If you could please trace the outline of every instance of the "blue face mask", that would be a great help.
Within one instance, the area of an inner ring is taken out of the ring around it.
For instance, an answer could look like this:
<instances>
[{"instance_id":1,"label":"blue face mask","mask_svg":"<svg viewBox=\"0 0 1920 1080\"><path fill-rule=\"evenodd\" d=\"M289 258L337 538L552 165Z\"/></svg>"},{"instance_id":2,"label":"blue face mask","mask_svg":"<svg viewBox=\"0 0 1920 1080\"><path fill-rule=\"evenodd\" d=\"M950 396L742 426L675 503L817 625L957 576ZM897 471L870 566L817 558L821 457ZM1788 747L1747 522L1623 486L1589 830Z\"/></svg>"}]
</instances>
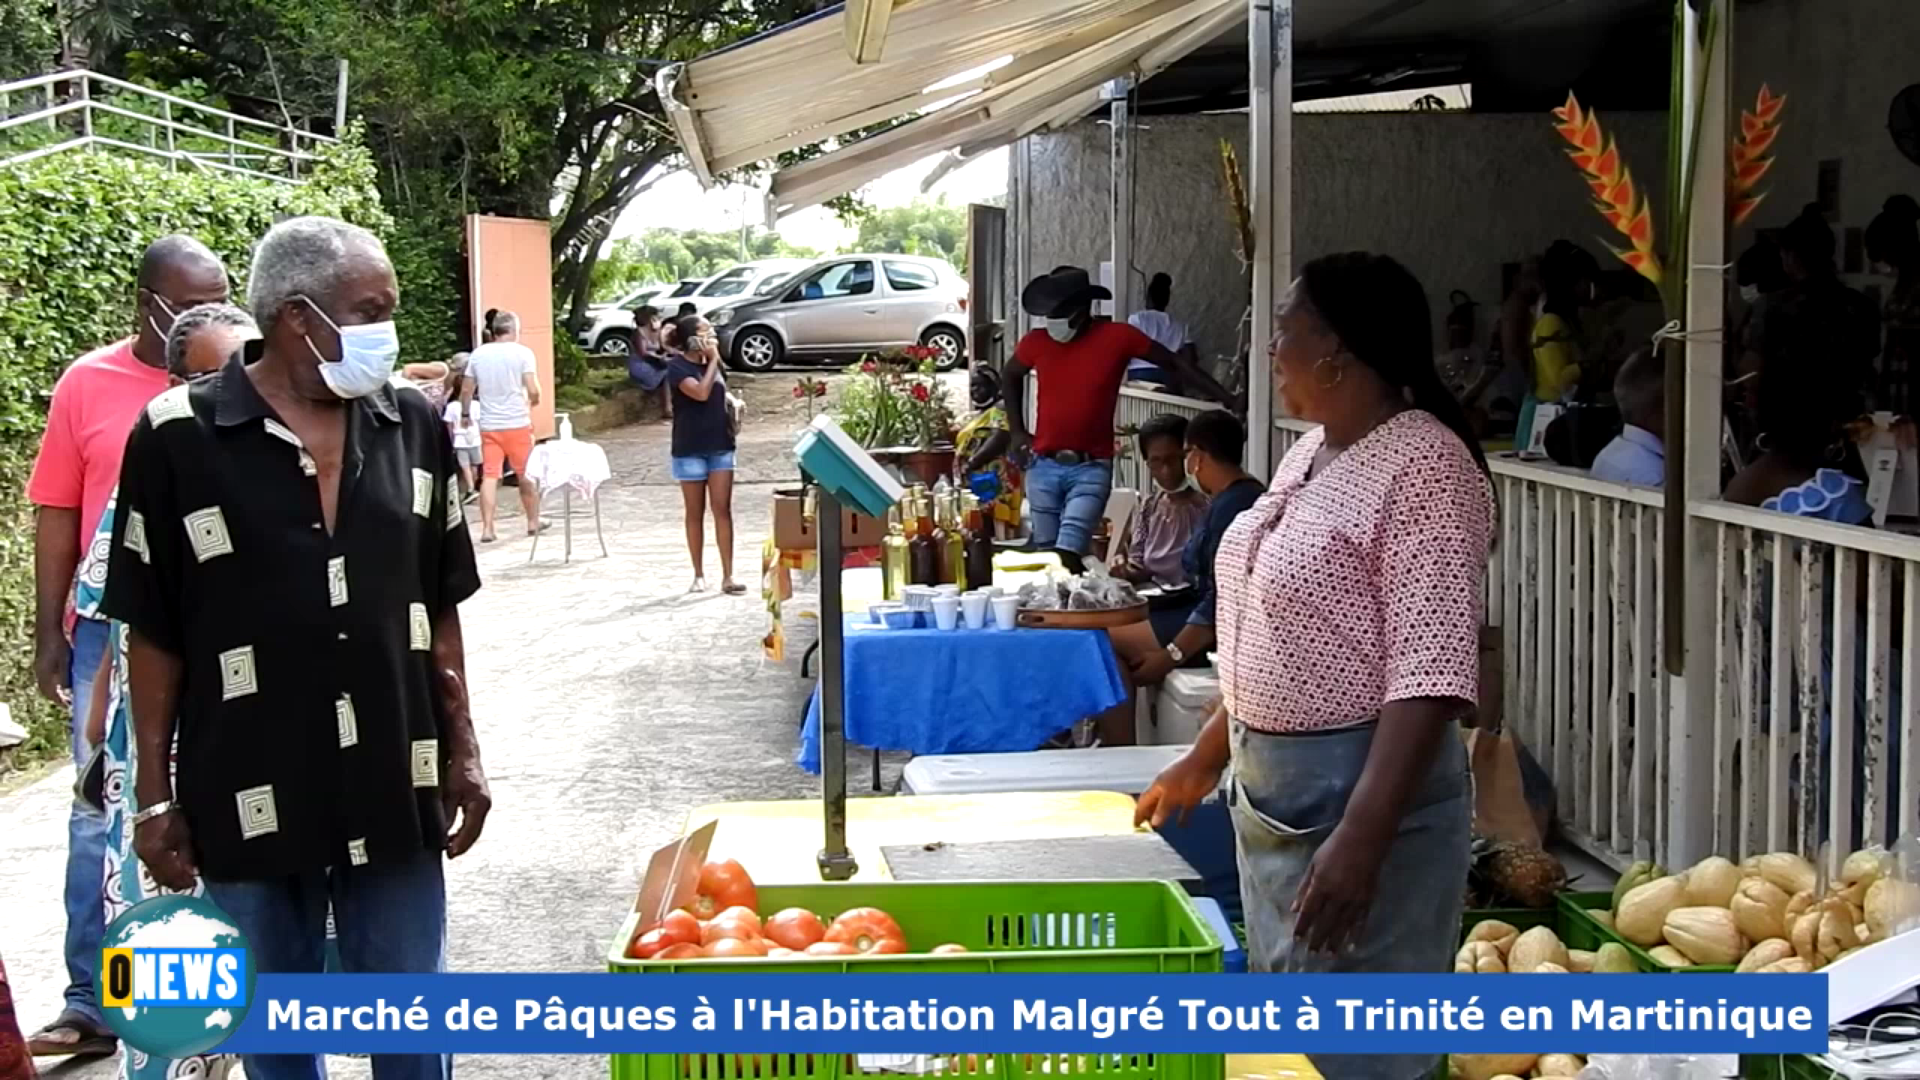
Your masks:
<instances>
[{"instance_id":1,"label":"blue face mask","mask_svg":"<svg viewBox=\"0 0 1920 1080\"><path fill-rule=\"evenodd\" d=\"M391 379L399 352L396 324L390 321L342 327L336 323L309 298L300 298L339 335L342 356L336 361L327 361L308 336L306 341L316 358L320 360L319 373L329 389L342 399L356 399L376 392Z\"/></svg>"}]
</instances>

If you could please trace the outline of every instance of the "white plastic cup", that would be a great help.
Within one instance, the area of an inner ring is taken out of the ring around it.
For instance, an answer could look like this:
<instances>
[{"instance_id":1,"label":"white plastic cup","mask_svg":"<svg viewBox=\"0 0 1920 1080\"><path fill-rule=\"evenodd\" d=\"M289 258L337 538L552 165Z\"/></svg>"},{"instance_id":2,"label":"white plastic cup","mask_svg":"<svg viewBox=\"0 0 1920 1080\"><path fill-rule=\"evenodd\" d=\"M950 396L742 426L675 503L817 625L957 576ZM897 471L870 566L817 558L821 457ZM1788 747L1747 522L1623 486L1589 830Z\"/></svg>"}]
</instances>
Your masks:
<instances>
[{"instance_id":1,"label":"white plastic cup","mask_svg":"<svg viewBox=\"0 0 1920 1080\"><path fill-rule=\"evenodd\" d=\"M951 583L945 583L934 586L936 596L948 596L957 597L962 593L959 585Z\"/></svg>"},{"instance_id":2,"label":"white plastic cup","mask_svg":"<svg viewBox=\"0 0 1920 1080\"><path fill-rule=\"evenodd\" d=\"M960 598L962 613L966 627L973 630L977 630L986 628L989 611L989 596L983 592L971 592L963 594Z\"/></svg>"},{"instance_id":3,"label":"white plastic cup","mask_svg":"<svg viewBox=\"0 0 1920 1080\"><path fill-rule=\"evenodd\" d=\"M942 595L936 597L933 602L933 612L937 629L945 631L954 630L958 624L960 604L959 597Z\"/></svg>"},{"instance_id":4,"label":"white plastic cup","mask_svg":"<svg viewBox=\"0 0 1920 1080\"><path fill-rule=\"evenodd\" d=\"M1019 600L1017 596L1002 595L991 598L990 602L995 625L1001 630L1013 630L1017 624Z\"/></svg>"}]
</instances>

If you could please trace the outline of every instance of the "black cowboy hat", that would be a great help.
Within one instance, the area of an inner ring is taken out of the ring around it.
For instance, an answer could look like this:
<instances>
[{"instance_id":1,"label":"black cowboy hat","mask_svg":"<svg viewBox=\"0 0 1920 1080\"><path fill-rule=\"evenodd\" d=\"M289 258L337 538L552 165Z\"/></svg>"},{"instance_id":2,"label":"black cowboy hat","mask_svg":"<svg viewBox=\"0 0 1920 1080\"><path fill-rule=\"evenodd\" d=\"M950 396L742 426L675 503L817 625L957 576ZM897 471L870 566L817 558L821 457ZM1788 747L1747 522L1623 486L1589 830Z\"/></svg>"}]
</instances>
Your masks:
<instances>
[{"instance_id":1,"label":"black cowboy hat","mask_svg":"<svg viewBox=\"0 0 1920 1080\"><path fill-rule=\"evenodd\" d=\"M1072 266L1060 266L1028 283L1021 293L1021 306L1027 314L1039 317L1060 317L1093 300L1112 299L1113 295L1106 287L1092 283L1087 270Z\"/></svg>"}]
</instances>

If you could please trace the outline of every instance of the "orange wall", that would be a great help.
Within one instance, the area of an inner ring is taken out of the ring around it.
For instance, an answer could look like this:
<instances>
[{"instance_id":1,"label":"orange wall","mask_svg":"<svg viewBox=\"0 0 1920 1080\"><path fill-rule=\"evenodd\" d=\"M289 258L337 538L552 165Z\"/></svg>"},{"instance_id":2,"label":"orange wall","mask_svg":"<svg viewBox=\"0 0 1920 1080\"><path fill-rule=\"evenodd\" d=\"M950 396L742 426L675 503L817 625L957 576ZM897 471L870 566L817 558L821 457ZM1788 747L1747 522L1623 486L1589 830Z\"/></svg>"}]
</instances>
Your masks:
<instances>
[{"instance_id":1,"label":"orange wall","mask_svg":"<svg viewBox=\"0 0 1920 1080\"><path fill-rule=\"evenodd\" d=\"M480 323L488 309L510 310L520 317L522 342L535 354L542 391L540 404L532 410L535 438L550 438L556 431L553 405L554 381L554 329L551 283L550 234L548 221L469 215L466 223L474 343L481 341Z\"/></svg>"}]
</instances>

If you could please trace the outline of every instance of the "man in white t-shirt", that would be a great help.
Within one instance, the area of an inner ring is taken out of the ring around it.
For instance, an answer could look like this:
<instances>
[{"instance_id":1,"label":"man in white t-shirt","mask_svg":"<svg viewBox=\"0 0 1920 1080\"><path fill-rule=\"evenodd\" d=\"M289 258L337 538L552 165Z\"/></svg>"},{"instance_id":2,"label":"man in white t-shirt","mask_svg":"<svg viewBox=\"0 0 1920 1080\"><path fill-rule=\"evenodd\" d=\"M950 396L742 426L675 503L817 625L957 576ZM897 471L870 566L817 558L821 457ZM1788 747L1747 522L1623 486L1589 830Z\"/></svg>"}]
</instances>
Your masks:
<instances>
[{"instance_id":1,"label":"man in white t-shirt","mask_svg":"<svg viewBox=\"0 0 1920 1080\"><path fill-rule=\"evenodd\" d=\"M503 464L510 462L519 480L519 492L530 536L542 529L537 486L526 474L533 441L530 407L539 404L541 393L534 354L518 341L519 320L512 312L498 311L491 324L492 339L471 351L461 386L460 425L478 427L482 456L482 478L480 488L482 544L497 540L495 525L498 486L503 473Z\"/></svg>"},{"instance_id":2,"label":"man in white t-shirt","mask_svg":"<svg viewBox=\"0 0 1920 1080\"><path fill-rule=\"evenodd\" d=\"M1132 314L1128 323L1174 354L1185 351L1197 366L1197 353L1185 324L1168 314L1172 281L1170 275L1162 272L1152 275L1147 290L1147 308ZM1181 392L1181 386L1174 375L1143 359L1133 359L1128 368L1127 379L1134 381L1158 384L1177 394Z\"/></svg>"}]
</instances>

